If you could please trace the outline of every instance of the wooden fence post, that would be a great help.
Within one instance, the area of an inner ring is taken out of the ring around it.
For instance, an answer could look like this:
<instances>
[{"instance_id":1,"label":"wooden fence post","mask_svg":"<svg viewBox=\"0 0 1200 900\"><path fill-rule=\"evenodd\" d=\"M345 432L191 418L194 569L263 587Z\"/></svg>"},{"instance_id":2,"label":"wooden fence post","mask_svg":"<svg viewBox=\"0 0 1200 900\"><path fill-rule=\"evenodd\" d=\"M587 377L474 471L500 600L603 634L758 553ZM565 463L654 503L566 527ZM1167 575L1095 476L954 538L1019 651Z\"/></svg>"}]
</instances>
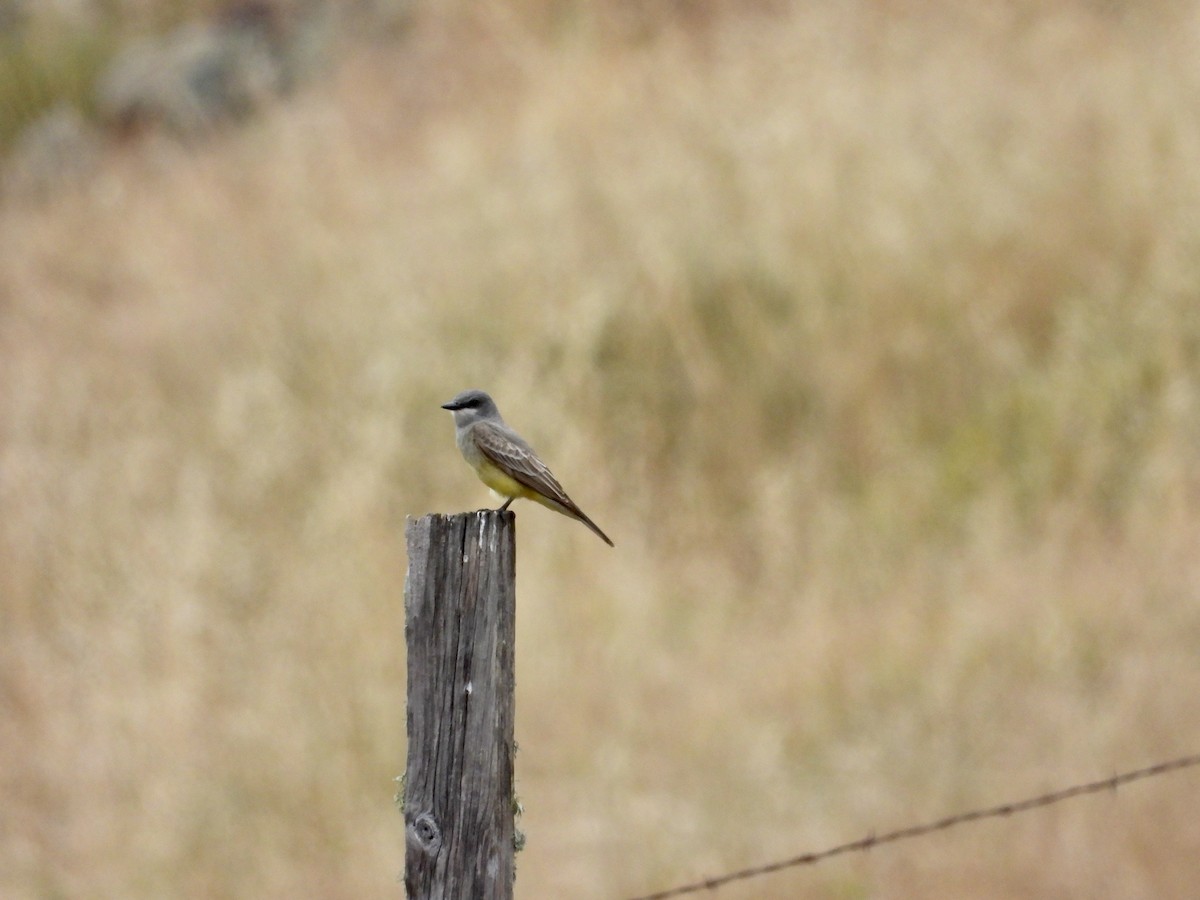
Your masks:
<instances>
[{"instance_id":1,"label":"wooden fence post","mask_svg":"<svg viewBox=\"0 0 1200 900\"><path fill-rule=\"evenodd\" d=\"M513 767L514 747L515 526L512 512L484 511L451 515L427 515L406 525L409 564L405 595L408 697L407 716L408 749L403 808L406 835L405 894L415 900L512 900L514 873L514 812Z\"/></svg>"}]
</instances>

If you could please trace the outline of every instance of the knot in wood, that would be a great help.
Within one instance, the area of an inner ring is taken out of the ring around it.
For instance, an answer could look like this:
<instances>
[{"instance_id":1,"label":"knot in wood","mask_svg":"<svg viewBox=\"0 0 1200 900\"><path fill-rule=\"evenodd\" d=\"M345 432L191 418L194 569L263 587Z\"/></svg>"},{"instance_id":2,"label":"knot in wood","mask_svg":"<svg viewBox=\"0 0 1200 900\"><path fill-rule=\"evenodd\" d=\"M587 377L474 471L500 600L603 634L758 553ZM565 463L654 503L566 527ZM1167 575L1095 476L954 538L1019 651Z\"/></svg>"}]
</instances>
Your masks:
<instances>
[{"instance_id":1,"label":"knot in wood","mask_svg":"<svg viewBox=\"0 0 1200 900\"><path fill-rule=\"evenodd\" d=\"M418 815L407 829L408 844L430 856L435 856L441 848L442 838L440 830L432 813L425 812Z\"/></svg>"}]
</instances>

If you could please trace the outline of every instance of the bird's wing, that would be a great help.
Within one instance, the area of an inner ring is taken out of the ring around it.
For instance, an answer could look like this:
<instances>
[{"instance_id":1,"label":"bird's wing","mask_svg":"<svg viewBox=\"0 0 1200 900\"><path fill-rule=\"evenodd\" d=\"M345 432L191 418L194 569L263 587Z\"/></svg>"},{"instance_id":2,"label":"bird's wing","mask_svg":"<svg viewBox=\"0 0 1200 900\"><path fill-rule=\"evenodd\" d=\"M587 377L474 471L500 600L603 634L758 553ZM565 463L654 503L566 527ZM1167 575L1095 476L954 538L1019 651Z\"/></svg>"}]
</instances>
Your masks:
<instances>
[{"instance_id":1,"label":"bird's wing","mask_svg":"<svg viewBox=\"0 0 1200 900\"><path fill-rule=\"evenodd\" d=\"M476 445L486 458L519 483L573 511L577 508L557 480L528 444L511 430L487 421L480 421L475 424L472 431Z\"/></svg>"}]
</instances>

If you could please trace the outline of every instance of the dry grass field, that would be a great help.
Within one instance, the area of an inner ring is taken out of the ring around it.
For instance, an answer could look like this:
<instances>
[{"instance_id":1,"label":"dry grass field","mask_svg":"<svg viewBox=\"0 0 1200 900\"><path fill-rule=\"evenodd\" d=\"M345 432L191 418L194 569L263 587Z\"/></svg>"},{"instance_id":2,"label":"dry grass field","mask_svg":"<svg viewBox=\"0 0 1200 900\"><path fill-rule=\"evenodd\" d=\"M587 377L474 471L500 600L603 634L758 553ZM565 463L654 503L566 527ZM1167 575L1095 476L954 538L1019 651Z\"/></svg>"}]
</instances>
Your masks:
<instances>
[{"instance_id":1,"label":"dry grass field","mask_svg":"<svg viewBox=\"0 0 1200 900\"><path fill-rule=\"evenodd\" d=\"M1200 750L1200 13L1193 4L884 2L527 3L429 6L400 41L358 46L328 78L248 124L189 147L152 136L112 147L85 186L0 207L0 894L6 898L387 898L402 894L403 826L391 798L404 758L404 517L477 508L491 500L457 455L443 402L464 387L485 387L617 545L529 503L518 511L518 785L528 843L518 858L517 898L617 899ZM736 898L1184 898L1200 884L1200 775L1194 771L729 887L715 896Z\"/></svg>"}]
</instances>

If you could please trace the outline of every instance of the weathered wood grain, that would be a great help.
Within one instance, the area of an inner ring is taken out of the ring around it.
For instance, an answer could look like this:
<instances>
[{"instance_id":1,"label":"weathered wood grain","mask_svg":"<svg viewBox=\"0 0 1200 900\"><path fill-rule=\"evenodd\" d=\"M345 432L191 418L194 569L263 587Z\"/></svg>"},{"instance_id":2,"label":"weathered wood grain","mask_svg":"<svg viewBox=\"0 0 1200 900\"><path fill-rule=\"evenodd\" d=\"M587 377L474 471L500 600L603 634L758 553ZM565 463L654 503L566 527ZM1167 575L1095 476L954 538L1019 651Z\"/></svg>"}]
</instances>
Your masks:
<instances>
[{"instance_id":1,"label":"weathered wood grain","mask_svg":"<svg viewBox=\"0 0 1200 900\"><path fill-rule=\"evenodd\" d=\"M514 742L515 529L512 512L484 511L451 515L428 515L407 523L409 565L405 596L408 690L408 752L404 799L406 835L405 885L407 897L422 900L512 900L514 872L514 817L513 772Z\"/></svg>"}]
</instances>

